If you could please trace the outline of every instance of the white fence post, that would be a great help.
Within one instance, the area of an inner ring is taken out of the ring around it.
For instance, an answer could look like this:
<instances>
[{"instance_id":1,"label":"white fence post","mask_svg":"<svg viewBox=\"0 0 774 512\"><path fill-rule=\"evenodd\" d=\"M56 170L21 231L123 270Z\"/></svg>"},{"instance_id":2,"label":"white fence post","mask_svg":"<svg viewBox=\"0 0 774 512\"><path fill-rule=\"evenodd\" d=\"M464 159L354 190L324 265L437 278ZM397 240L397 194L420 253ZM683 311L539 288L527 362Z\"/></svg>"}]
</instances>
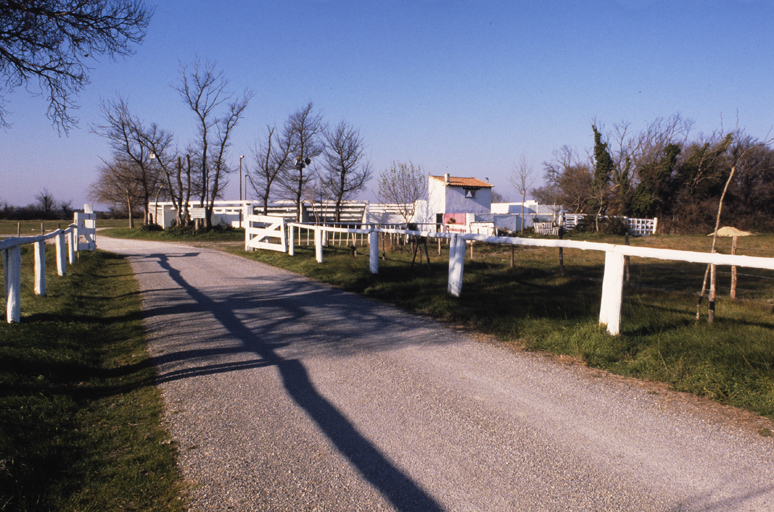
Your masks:
<instances>
[{"instance_id":1,"label":"white fence post","mask_svg":"<svg viewBox=\"0 0 774 512\"><path fill-rule=\"evenodd\" d=\"M286 222L284 218L259 215L251 215L245 219L245 250L265 249L283 252L287 252L287 245Z\"/></svg>"},{"instance_id":2,"label":"white fence post","mask_svg":"<svg viewBox=\"0 0 774 512\"><path fill-rule=\"evenodd\" d=\"M66 273L66 258L65 237L64 233L60 230L56 237L56 249L57 271L59 276L64 276Z\"/></svg>"},{"instance_id":3,"label":"white fence post","mask_svg":"<svg viewBox=\"0 0 774 512\"><path fill-rule=\"evenodd\" d=\"M34 243L34 255L35 267L34 274L35 278L34 283L34 291L36 295L42 296L46 295L45 257L45 240L41 240Z\"/></svg>"},{"instance_id":4,"label":"white fence post","mask_svg":"<svg viewBox=\"0 0 774 512\"><path fill-rule=\"evenodd\" d=\"M96 214L89 212L90 208L89 205L84 205L85 213L75 212L74 219L76 227L74 240L77 251L85 250L96 251ZM84 242L81 242L81 237L84 237Z\"/></svg>"},{"instance_id":5,"label":"white fence post","mask_svg":"<svg viewBox=\"0 0 774 512\"><path fill-rule=\"evenodd\" d=\"M370 262L370 272L373 274L378 274L378 260L379 256L378 237L378 231L371 231L368 235Z\"/></svg>"},{"instance_id":6,"label":"white fence post","mask_svg":"<svg viewBox=\"0 0 774 512\"><path fill-rule=\"evenodd\" d=\"M288 238L288 252L289 256L294 256L295 252L294 250L295 238L295 226L291 225L287 227L289 227Z\"/></svg>"},{"instance_id":7,"label":"white fence post","mask_svg":"<svg viewBox=\"0 0 774 512\"><path fill-rule=\"evenodd\" d=\"M315 250L316 260L319 264L323 262L323 248L322 244L323 234L323 229L315 226L314 231L314 236Z\"/></svg>"},{"instance_id":8,"label":"white fence post","mask_svg":"<svg viewBox=\"0 0 774 512\"><path fill-rule=\"evenodd\" d=\"M605 265L599 321L600 324L605 324L610 335L618 335L620 331L621 310L624 278L625 256L612 250L605 253Z\"/></svg>"},{"instance_id":9,"label":"white fence post","mask_svg":"<svg viewBox=\"0 0 774 512\"><path fill-rule=\"evenodd\" d=\"M3 255L4 279L6 299L7 319L8 323L20 323L20 299L21 277L21 253L20 246L16 246L2 251Z\"/></svg>"},{"instance_id":10,"label":"white fence post","mask_svg":"<svg viewBox=\"0 0 774 512\"><path fill-rule=\"evenodd\" d=\"M75 243L77 230L74 228L67 233L68 253L68 260L71 265L75 263L76 253Z\"/></svg>"},{"instance_id":11,"label":"white fence post","mask_svg":"<svg viewBox=\"0 0 774 512\"><path fill-rule=\"evenodd\" d=\"M452 238L450 245L450 264L449 273L448 292L455 297L459 297L461 293L464 270L464 262L466 246L465 239L455 234Z\"/></svg>"}]
</instances>

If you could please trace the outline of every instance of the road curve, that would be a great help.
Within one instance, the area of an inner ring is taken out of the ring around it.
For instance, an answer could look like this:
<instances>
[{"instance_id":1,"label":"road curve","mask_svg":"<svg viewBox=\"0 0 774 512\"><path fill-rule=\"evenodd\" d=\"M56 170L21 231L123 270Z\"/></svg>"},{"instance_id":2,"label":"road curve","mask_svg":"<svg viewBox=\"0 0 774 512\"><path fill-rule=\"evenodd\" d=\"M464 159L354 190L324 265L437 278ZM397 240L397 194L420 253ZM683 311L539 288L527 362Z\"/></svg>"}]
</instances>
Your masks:
<instances>
[{"instance_id":1,"label":"road curve","mask_svg":"<svg viewBox=\"0 0 774 512\"><path fill-rule=\"evenodd\" d=\"M102 236L99 248L126 255L139 281L150 348L167 408L166 423L179 447L181 474L190 485L191 510L288 511L521 511L549 510L660 511L774 511L774 441L730 421L715 418L704 406L584 367L560 364L548 358L480 342L454 329L274 268L214 250L151 242L115 240Z\"/></svg>"}]
</instances>

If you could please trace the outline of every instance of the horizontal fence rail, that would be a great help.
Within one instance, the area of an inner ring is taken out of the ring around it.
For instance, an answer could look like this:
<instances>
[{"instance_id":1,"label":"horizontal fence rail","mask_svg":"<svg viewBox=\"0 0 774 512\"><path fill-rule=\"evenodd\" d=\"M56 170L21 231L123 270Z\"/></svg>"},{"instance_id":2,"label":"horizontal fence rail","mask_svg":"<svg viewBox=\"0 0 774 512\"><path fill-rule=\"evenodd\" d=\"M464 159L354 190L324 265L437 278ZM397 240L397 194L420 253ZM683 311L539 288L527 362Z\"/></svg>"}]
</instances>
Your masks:
<instances>
[{"instance_id":1,"label":"horizontal fence rail","mask_svg":"<svg viewBox=\"0 0 774 512\"><path fill-rule=\"evenodd\" d=\"M56 255L57 273L61 276L66 275L66 267L67 263L73 264L76 260L76 252L82 250L96 250L96 214L77 212L75 216L75 222L64 229L58 229L50 233L31 237L16 237L0 240L0 250L2 256L4 283L4 289L6 301L6 317L8 323L19 323L21 319L21 246L26 245L34 245L34 294L41 296L46 296L45 240L54 239L56 246Z\"/></svg>"},{"instance_id":2,"label":"horizontal fence rail","mask_svg":"<svg viewBox=\"0 0 774 512\"><path fill-rule=\"evenodd\" d=\"M574 249L605 252L605 260L599 321L613 335L620 335L621 310L624 282L625 257L634 257L695 263L774 270L774 258L723 254L641 247L594 242L556 239L536 239L513 237L493 236L482 234L421 231L370 226L365 229L356 229L299 223L286 223L289 234L285 248L289 255L294 256L294 229L305 229L314 232L315 256L319 263L323 263L323 246L329 232L360 234L367 235L370 249L370 272L378 274L378 235L383 234L442 239L449 239L449 271L448 292L454 296L461 295L464 269L465 247L467 242L478 242L501 245Z\"/></svg>"}]
</instances>

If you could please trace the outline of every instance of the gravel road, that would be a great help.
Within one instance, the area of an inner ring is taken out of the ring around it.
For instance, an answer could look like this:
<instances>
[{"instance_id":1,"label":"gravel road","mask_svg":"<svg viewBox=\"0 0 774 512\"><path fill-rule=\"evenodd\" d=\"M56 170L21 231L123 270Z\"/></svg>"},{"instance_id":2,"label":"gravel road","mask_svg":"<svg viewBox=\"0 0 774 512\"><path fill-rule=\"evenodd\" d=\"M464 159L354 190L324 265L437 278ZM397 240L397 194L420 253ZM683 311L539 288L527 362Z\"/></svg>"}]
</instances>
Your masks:
<instances>
[{"instance_id":1,"label":"gravel road","mask_svg":"<svg viewBox=\"0 0 774 512\"><path fill-rule=\"evenodd\" d=\"M393 307L321 285L293 274L215 250L160 243L99 238L99 248L127 255L139 281L150 346L167 409L166 423L180 449L180 471L190 485L191 510L288 511L539 511L769 511L774 510L774 438L760 436L750 422L737 421L725 410L649 385L481 341L443 325L402 312Z\"/></svg>"}]
</instances>

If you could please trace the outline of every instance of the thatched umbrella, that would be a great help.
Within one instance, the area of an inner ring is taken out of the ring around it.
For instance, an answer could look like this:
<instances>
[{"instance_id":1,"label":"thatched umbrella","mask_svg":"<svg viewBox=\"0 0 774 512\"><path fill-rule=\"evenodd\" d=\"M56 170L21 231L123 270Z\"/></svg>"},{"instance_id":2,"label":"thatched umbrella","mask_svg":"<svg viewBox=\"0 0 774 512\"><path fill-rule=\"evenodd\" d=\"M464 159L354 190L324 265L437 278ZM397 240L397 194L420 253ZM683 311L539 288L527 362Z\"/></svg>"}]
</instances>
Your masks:
<instances>
[{"instance_id":1,"label":"thatched umbrella","mask_svg":"<svg viewBox=\"0 0 774 512\"><path fill-rule=\"evenodd\" d=\"M731 253L732 255L736 254L737 242L738 237L743 236L753 236L752 232L743 231L733 227L726 226L721 228L717 231L717 236L722 237L732 237L732 246ZM731 281L731 288L730 295L731 299L736 299L737 277L737 267L732 265L731 272L732 276ZM715 234L710 234L707 236L712 236Z\"/></svg>"}]
</instances>

